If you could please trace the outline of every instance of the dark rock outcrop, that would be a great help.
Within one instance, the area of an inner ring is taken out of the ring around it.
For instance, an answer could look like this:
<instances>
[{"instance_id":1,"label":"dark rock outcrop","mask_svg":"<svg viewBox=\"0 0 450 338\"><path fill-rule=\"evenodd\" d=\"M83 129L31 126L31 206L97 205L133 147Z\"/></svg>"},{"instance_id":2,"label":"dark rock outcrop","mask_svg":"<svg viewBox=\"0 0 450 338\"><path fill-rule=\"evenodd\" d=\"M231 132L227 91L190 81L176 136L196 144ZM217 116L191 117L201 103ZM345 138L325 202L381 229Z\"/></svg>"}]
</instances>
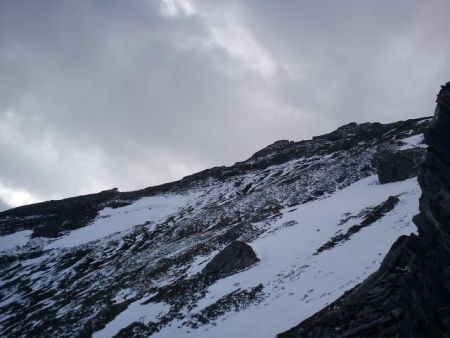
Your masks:
<instances>
[{"instance_id":1,"label":"dark rock outcrop","mask_svg":"<svg viewBox=\"0 0 450 338\"><path fill-rule=\"evenodd\" d=\"M352 236L360 231L364 228L369 226L373 224L383 217L387 213L393 210L400 200L395 196L389 196L389 198L385 201L368 212L361 223L353 226L348 229L347 232L338 234L333 237L316 251L316 255L323 251L328 250L349 240L351 236Z\"/></svg>"},{"instance_id":2,"label":"dark rock outcrop","mask_svg":"<svg viewBox=\"0 0 450 338\"><path fill-rule=\"evenodd\" d=\"M263 169L275 164L280 164L299 157L308 156L312 154L322 156L330 153L349 149L359 144L370 143L382 144L392 139L394 135L405 138L413 135L422 134L429 124L429 118L421 118L387 124L375 123L364 123L358 124L353 122L343 126L330 133L314 137L310 140L306 140L297 142L290 142L286 140L280 140L255 153L249 160L236 163L235 166L244 169ZM413 134L410 134L411 126L415 125ZM416 122L424 122L419 124Z\"/></svg>"},{"instance_id":3,"label":"dark rock outcrop","mask_svg":"<svg viewBox=\"0 0 450 338\"><path fill-rule=\"evenodd\" d=\"M33 230L33 237L56 237L69 230L72 230L84 226L97 216L99 210L107 206L113 207L123 205L116 200L121 193L115 187L114 189L106 190L99 193L79 196L60 200L43 202L19 207L0 212L0 235L5 235L22 230Z\"/></svg>"},{"instance_id":4,"label":"dark rock outcrop","mask_svg":"<svg viewBox=\"0 0 450 338\"><path fill-rule=\"evenodd\" d=\"M259 261L251 246L241 241L233 241L213 258L203 269L202 273L206 275L228 275L248 267Z\"/></svg>"},{"instance_id":5,"label":"dark rock outcrop","mask_svg":"<svg viewBox=\"0 0 450 338\"><path fill-rule=\"evenodd\" d=\"M379 179L381 184L402 181L417 176L420 165L425 160L426 150L422 148L415 148L401 151L383 151L378 157L377 170Z\"/></svg>"},{"instance_id":6,"label":"dark rock outcrop","mask_svg":"<svg viewBox=\"0 0 450 338\"><path fill-rule=\"evenodd\" d=\"M419 235L402 236L398 239L385 258L379 270L357 287L345 293L342 297L299 325L279 335L279 337L396 337L431 338L450 337L450 178L450 82L441 88L437 101L437 106L432 126L425 135L425 140L429 147L426 159L420 170L418 178L422 191L420 202L420 214L413 219L419 230Z\"/></svg>"}]
</instances>

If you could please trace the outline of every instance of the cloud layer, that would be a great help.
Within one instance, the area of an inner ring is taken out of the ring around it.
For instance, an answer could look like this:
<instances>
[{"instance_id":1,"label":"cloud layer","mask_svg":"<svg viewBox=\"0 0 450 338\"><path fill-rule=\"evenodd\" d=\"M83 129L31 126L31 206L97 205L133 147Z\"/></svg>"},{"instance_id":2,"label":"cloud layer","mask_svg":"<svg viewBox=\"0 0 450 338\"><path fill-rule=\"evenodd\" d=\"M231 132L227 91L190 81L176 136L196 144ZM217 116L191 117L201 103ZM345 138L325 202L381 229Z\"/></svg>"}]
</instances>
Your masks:
<instances>
[{"instance_id":1,"label":"cloud layer","mask_svg":"<svg viewBox=\"0 0 450 338\"><path fill-rule=\"evenodd\" d=\"M130 2L116 1L49 1L2 1L0 8L0 198L12 205L91 192L116 186L121 190L131 190L180 178L185 175L214 165L230 164L244 159L260 148L278 139L304 139L330 130L350 121L392 121L432 114L435 94L439 85L450 78L450 46L447 42L450 30L446 17L450 10L449 1L379 1L373 2L350 0L336 2L270 1L154 0Z\"/></svg>"}]
</instances>

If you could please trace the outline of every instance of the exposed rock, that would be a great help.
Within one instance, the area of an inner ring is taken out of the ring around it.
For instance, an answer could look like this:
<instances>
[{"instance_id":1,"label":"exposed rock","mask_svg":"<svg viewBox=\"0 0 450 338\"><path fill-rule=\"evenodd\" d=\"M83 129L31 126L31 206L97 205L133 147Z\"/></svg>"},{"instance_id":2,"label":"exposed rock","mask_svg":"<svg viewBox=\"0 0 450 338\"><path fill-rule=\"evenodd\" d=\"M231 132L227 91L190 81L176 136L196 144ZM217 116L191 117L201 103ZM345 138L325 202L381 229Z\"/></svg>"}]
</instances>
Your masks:
<instances>
[{"instance_id":1,"label":"exposed rock","mask_svg":"<svg viewBox=\"0 0 450 338\"><path fill-rule=\"evenodd\" d=\"M241 241L235 241L231 243L220 252L206 265L202 271L202 273L206 275L215 274L225 275L233 273L248 267L259 261L251 246Z\"/></svg>"},{"instance_id":2,"label":"exposed rock","mask_svg":"<svg viewBox=\"0 0 450 338\"><path fill-rule=\"evenodd\" d=\"M313 154L318 156L349 149L358 145L366 143L373 143L382 144L392 139L394 135L399 138L422 134L429 124L429 118L421 118L387 124L373 123L364 123L358 124L353 122L343 126L330 133L314 137L310 140L295 142L284 140L278 141L255 153L248 161L235 163L235 168L244 169L263 169L275 164L280 164L288 161L292 159ZM230 168L222 168L222 175L227 175ZM411 127L414 126L414 131L411 135Z\"/></svg>"},{"instance_id":3,"label":"exposed rock","mask_svg":"<svg viewBox=\"0 0 450 338\"><path fill-rule=\"evenodd\" d=\"M419 230L419 235L402 236L395 243L385 258L380 268L359 286L347 292L339 299L297 326L277 336L280 337L394 337L431 338L450 337L450 209L450 81L441 90L438 96L435 116L431 128L425 135L425 140L429 147L426 159L420 170L418 179L422 189L422 196L420 200L420 214L413 219Z\"/></svg>"},{"instance_id":4,"label":"exposed rock","mask_svg":"<svg viewBox=\"0 0 450 338\"><path fill-rule=\"evenodd\" d=\"M351 236L352 236L360 231L364 228L373 224L380 219L387 213L394 209L399 202L399 198L395 196L389 196L389 198L385 201L371 210L367 212L363 221L359 224L353 226L348 229L346 233L342 233L337 235L333 237L318 249L315 254L316 255L326 250L328 250L349 240Z\"/></svg>"},{"instance_id":5,"label":"exposed rock","mask_svg":"<svg viewBox=\"0 0 450 338\"><path fill-rule=\"evenodd\" d=\"M258 285L247 290L241 290L239 289L225 295L214 303L206 307L198 314L194 317L192 322L188 324L190 327L197 328L201 324L209 324L222 315L223 315L229 311L239 311L248 307L248 306L258 304L264 300L263 284L258 284Z\"/></svg>"},{"instance_id":6,"label":"exposed rock","mask_svg":"<svg viewBox=\"0 0 450 338\"><path fill-rule=\"evenodd\" d=\"M106 206L114 207L124 205L116 200L121 194L116 187L99 193L80 196L54 201L48 201L19 207L7 210L0 213L0 235L6 235L15 231L28 229L33 230L33 237L56 237L62 234L66 231L75 229L83 226L89 223L97 214L99 210Z\"/></svg>"},{"instance_id":7,"label":"exposed rock","mask_svg":"<svg viewBox=\"0 0 450 338\"><path fill-rule=\"evenodd\" d=\"M401 151L385 151L378 155L377 171L380 182L382 184L401 181L417 176L420 164L425 160L426 150L422 148L416 148L414 149L409 149Z\"/></svg>"}]
</instances>

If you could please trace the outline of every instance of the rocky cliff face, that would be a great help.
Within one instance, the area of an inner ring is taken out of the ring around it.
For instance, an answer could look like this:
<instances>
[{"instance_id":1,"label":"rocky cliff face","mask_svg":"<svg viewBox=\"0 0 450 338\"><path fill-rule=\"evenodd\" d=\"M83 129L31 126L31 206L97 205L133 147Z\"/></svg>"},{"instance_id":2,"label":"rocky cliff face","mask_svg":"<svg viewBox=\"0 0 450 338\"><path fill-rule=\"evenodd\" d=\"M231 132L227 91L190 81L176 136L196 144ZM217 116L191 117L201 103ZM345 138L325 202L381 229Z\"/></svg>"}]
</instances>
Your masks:
<instances>
[{"instance_id":1,"label":"rocky cliff face","mask_svg":"<svg viewBox=\"0 0 450 338\"><path fill-rule=\"evenodd\" d=\"M434 120L430 128L425 135L425 140L429 147L427 156L418 177L422 192L420 200L420 213L413 219L418 228L418 236L414 235L400 237L390 250L379 269L361 284L316 314L290 330L279 335L279 337L404 337L450 337L450 154L450 82L441 88L438 97Z\"/></svg>"}]
</instances>

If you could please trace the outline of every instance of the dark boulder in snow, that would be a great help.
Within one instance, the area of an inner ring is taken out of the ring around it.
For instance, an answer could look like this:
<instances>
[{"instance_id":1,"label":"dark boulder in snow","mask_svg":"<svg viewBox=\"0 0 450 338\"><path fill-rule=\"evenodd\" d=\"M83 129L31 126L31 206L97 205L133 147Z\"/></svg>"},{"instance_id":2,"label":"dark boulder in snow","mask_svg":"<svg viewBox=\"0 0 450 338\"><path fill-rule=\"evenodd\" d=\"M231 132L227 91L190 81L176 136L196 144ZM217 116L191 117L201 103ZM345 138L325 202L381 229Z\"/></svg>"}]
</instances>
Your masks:
<instances>
[{"instance_id":1,"label":"dark boulder in snow","mask_svg":"<svg viewBox=\"0 0 450 338\"><path fill-rule=\"evenodd\" d=\"M416 148L414 149L409 149L395 152L389 151L385 151L378 155L377 162L378 176L381 184L402 181L417 175L420 164L425 160L426 150L422 148Z\"/></svg>"},{"instance_id":2,"label":"dark boulder in snow","mask_svg":"<svg viewBox=\"0 0 450 338\"><path fill-rule=\"evenodd\" d=\"M259 261L256 255L251 246L241 241L233 241L213 258L205 267L201 272L206 275L215 274L230 274L238 271L248 267L254 264Z\"/></svg>"}]
</instances>

